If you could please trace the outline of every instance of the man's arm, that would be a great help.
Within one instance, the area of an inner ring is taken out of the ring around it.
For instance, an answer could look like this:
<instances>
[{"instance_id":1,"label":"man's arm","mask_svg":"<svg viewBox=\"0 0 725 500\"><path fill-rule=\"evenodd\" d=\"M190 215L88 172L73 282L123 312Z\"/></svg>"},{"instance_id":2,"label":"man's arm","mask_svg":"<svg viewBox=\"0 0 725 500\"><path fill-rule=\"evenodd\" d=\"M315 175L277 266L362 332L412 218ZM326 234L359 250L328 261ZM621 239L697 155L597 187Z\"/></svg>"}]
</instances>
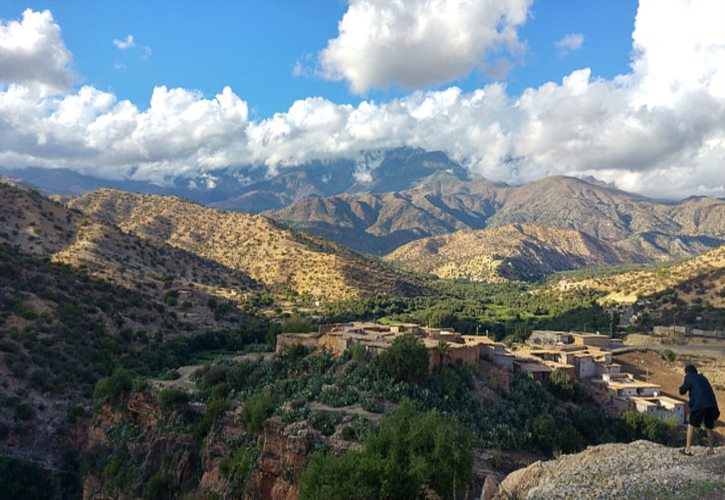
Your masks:
<instances>
[{"instance_id":1,"label":"man's arm","mask_svg":"<svg viewBox=\"0 0 725 500\"><path fill-rule=\"evenodd\" d=\"M691 382L687 376L686 376L684 380L683 384L679 389L679 391L680 395L684 395L689 391L691 386Z\"/></svg>"}]
</instances>

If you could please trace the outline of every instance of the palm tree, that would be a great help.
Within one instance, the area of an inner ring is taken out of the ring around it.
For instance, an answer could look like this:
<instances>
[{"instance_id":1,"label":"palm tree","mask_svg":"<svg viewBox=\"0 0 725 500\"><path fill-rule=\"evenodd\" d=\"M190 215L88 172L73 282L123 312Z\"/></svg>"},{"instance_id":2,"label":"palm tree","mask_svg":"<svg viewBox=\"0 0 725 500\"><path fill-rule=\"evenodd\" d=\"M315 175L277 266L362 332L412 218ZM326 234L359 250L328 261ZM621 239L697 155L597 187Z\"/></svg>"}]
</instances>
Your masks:
<instances>
[{"instance_id":1,"label":"palm tree","mask_svg":"<svg viewBox=\"0 0 725 500\"><path fill-rule=\"evenodd\" d=\"M439 356L439 365L442 369L444 358L450 354L450 347L448 343L444 340L439 340L436 345L435 349Z\"/></svg>"}]
</instances>

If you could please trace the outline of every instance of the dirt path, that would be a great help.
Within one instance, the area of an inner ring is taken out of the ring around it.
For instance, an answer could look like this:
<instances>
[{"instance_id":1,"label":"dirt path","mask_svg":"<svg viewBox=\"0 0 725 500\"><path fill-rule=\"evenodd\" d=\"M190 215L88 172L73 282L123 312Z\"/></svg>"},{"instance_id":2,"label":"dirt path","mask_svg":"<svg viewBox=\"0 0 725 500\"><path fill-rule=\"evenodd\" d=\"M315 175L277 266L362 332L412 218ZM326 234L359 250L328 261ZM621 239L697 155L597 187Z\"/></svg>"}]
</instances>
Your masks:
<instances>
[{"instance_id":1,"label":"dirt path","mask_svg":"<svg viewBox=\"0 0 725 500\"><path fill-rule=\"evenodd\" d=\"M369 420L377 422L382 418L383 414L373 413L365 410L358 404L341 407L335 407L312 401L307 406L312 410L318 410L334 412L340 412L365 418Z\"/></svg>"},{"instance_id":2,"label":"dirt path","mask_svg":"<svg viewBox=\"0 0 725 500\"><path fill-rule=\"evenodd\" d=\"M176 370L180 376L174 380L169 380L153 379L149 380L149 384L157 390L168 388L175 388L187 391L192 391L196 389L196 384L191 377L197 370L203 367L206 363L190 365L180 367ZM273 352L262 352L258 353L250 353L235 356L223 359L228 361L238 362L246 360L254 361L260 359L267 361L276 354Z\"/></svg>"}]
</instances>

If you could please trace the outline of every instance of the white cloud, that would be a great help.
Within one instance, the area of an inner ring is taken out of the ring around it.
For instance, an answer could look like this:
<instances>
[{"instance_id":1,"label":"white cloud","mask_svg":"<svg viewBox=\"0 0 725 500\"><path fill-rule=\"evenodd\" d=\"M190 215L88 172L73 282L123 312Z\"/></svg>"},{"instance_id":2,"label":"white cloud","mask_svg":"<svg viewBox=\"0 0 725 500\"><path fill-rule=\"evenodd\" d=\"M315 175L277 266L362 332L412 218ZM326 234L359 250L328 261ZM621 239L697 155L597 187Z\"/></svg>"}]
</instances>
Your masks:
<instances>
[{"instance_id":1,"label":"white cloud","mask_svg":"<svg viewBox=\"0 0 725 500\"><path fill-rule=\"evenodd\" d=\"M50 11L35 12L28 9L23 12L21 21L0 22L0 85L13 83L31 86L42 93L68 91L72 85L73 77L69 67L72 57L62 40L60 27L56 24Z\"/></svg>"},{"instance_id":2,"label":"white cloud","mask_svg":"<svg viewBox=\"0 0 725 500\"><path fill-rule=\"evenodd\" d=\"M134 36L129 34L124 40L118 39L113 39L113 45L119 49L124 50L135 47Z\"/></svg>"},{"instance_id":3,"label":"white cloud","mask_svg":"<svg viewBox=\"0 0 725 500\"><path fill-rule=\"evenodd\" d=\"M570 52L578 50L582 47L584 40L584 35L580 33L574 33L572 34L568 34L559 40L554 44L559 50L562 55L566 55Z\"/></svg>"},{"instance_id":4,"label":"white cloud","mask_svg":"<svg viewBox=\"0 0 725 500\"><path fill-rule=\"evenodd\" d=\"M119 49L124 50L137 48L141 52L140 57L145 60L149 58L152 54L152 48L144 45L137 45L135 39L133 35L128 34L125 39L113 39L113 45Z\"/></svg>"},{"instance_id":5,"label":"white cloud","mask_svg":"<svg viewBox=\"0 0 725 500\"><path fill-rule=\"evenodd\" d=\"M493 51L505 48L513 51L519 44L515 28L525 22L531 0L350 0L349 8L340 22L338 37L329 41L327 46L320 54L321 73L329 79L346 79L355 93L364 93L371 88L384 88L394 84L414 88L430 84L439 84L449 82L477 68L484 68L487 56Z\"/></svg>"},{"instance_id":6,"label":"white cloud","mask_svg":"<svg viewBox=\"0 0 725 500\"><path fill-rule=\"evenodd\" d=\"M362 182L374 175L374 163L360 153L405 145L444 150L474 171L491 179L515 182L535 180L551 174L594 176L628 190L661 197L683 197L694 193L725 196L725 33L715 20L725 18L725 2L642 0L636 19L631 72L609 80L593 77L589 68L579 69L558 81L527 89L519 96L508 95L505 85L496 83L466 93L455 87L439 91L418 92L387 102L363 101L358 105L336 104L317 96L297 101L286 111L259 121L249 121L247 104L227 88L211 99L191 90L157 87L145 112L111 94L88 86L62 96L39 95L28 82L13 82L0 92L0 166L62 166L106 177L148 179L161 182L178 175L202 175L223 167L250 164L266 164L272 171L314 159L352 158L359 161L358 175Z\"/></svg>"}]
</instances>

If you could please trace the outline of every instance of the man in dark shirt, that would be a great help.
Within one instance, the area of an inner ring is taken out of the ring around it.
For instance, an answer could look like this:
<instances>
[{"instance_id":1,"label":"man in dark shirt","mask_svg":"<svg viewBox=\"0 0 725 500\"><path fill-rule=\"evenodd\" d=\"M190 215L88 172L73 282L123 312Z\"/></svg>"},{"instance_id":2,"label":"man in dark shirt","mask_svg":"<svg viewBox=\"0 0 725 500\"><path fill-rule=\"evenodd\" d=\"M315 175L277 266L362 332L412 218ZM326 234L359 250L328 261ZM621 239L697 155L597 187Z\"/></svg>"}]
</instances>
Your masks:
<instances>
[{"instance_id":1,"label":"man in dark shirt","mask_svg":"<svg viewBox=\"0 0 725 500\"><path fill-rule=\"evenodd\" d=\"M709 382L703 375L699 373L694 365L687 365L685 368L685 376L683 384L679 389L680 394L683 395L689 392L689 423L687 431L687 438L686 447L681 451L686 455L692 455L691 446L695 431L704 423L707 433L709 447L708 454L714 453L713 447L714 437L713 429L715 422L720 415L713 389Z\"/></svg>"}]
</instances>

